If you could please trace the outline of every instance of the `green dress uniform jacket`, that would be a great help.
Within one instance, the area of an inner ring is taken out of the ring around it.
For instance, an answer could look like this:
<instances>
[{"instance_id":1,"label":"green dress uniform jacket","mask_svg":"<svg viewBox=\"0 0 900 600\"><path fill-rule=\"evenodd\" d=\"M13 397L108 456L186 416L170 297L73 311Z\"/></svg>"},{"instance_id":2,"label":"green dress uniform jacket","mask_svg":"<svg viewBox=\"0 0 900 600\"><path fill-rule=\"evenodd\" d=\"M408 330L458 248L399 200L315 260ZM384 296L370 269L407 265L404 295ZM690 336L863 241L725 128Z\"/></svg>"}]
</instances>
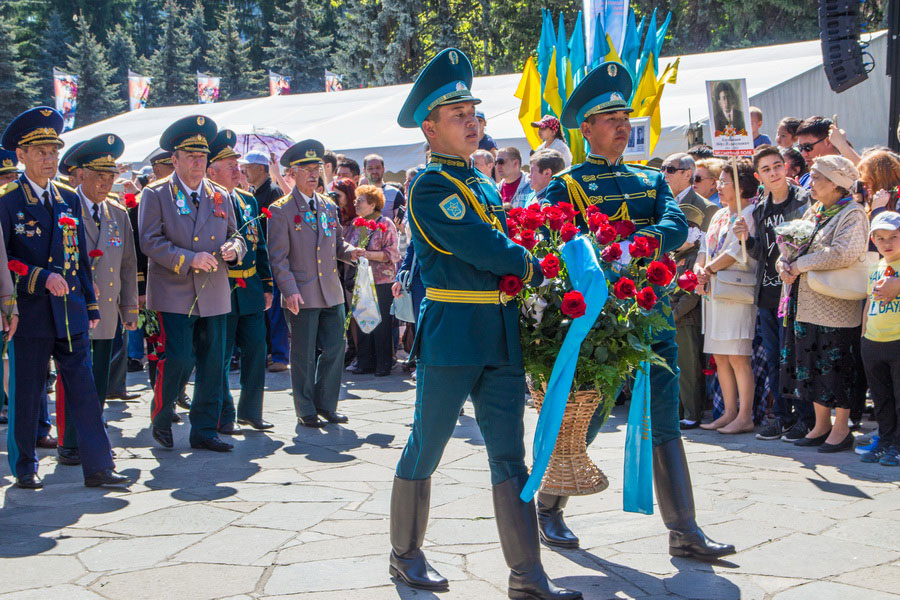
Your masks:
<instances>
[{"instance_id":1,"label":"green dress uniform jacket","mask_svg":"<svg viewBox=\"0 0 900 600\"><path fill-rule=\"evenodd\" d=\"M232 313L242 315L265 311L265 300L264 293L273 293L272 277L263 225L264 218L259 218L260 212L253 194L236 188L231 194L237 227L245 241L247 250L239 264L228 268L232 291ZM247 287L237 286L237 278L243 279Z\"/></svg>"}]
</instances>

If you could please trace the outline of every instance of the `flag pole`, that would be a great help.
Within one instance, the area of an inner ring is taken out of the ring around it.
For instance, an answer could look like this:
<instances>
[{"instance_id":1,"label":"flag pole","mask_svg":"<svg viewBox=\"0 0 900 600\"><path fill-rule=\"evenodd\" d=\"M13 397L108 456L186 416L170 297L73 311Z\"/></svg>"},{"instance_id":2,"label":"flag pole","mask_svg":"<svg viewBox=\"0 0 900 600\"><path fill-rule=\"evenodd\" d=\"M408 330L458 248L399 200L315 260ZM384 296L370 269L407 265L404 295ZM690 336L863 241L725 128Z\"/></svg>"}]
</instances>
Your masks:
<instances>
[{"instance_id":1,"label":"flag pole","mask_svg":"<svg viewBox=\"0 0 900 600\"><path fill-rule=\"evenodd\" d=\"M732 155L732 165L733 181L735 190L738 218L742 218L742 205L740 189L737 166L737 157ZM742 261L745 265L748 261L746 241L747 240L741 239L742 257Z\"/></svg>"}]
</instances>

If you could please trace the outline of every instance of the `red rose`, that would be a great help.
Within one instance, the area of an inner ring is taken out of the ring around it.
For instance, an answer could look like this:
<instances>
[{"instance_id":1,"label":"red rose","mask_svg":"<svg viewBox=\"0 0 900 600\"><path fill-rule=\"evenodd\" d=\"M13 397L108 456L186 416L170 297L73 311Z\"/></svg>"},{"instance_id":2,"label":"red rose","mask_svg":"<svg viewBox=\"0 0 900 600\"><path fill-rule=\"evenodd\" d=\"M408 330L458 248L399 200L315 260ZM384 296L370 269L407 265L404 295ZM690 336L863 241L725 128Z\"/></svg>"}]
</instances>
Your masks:
<instances>
[{"instance_id":1,"label":"red rose","mask_svg":"<svg viewBox=\"0 0 900 600\"><path fill-rule=\"evenodd\" d=\"M237 278L236 281L236 286L243 289L247 287L247 285L245 279L241 278Z\"/></svg>"},{"instance_id":2,"label":"red rose","mask_svg":"<svg viewBox=\"0 0 900 600\"><path fill-rule=\"evenodd\" d=\"M378 224L373 220L367 220L365 224L366 228L370 230L371 231L373 231L378 228Z\"/></svg>"},{"instance_id":3,"label":"red rose","mask_svg":"<svg viewBox=\"0 0 900 600\"><path fill-rule=\"evenodd\" d=\"M672 274L674 276L677 271L677 266L674 260L667 254L662 254L658 260L663 263Z\"/></svg>"},{"instance_id":4,"label":"red rose","mask_svg":"<svg viewBox=\"0 0 900 600\"><path fill-rule=\"evenodd\" d=\"M70 217L66 216L59 217L59 224L64 227L75 227L76 223L74 219Z\"/></svg>"},{"instance_id":5,"label":"red rose","mask_svg":"<svg viewBox=\"0 0 900 600\"><path fill-rule=\"evenodd\" d=\"M636 230L636 228L633 222L629 220L615 221L612 226L614 227L619 236L623 239L625 239L632 235Z\"/></svg>"},{"instance_id":6,"label":"red rose","mask_svg":"<svg viewBox=\"0 0 900 600\"><path fill-rule=\"evenodd\" d=\"M514 222L508 222L507 226L508 228L508 237L512 238L516 238L519 234L520 230L517 222L513 221Z\"/></svg>"},{"instance_id":7,"label":"red rose","mask_svg":"<svg viewBox=\"0 0 900 600\"><path fill-rule=\"evenodd\" d=\"M647 238L638 236L634 239L630 247L630 253L633 258L643 258L652 256L653 252Z\"/></svg>"},{"instance_id":8,"label":"red rose","mask_svg":"<svg viewBox=\"0 0 900 600\"><path fill-rule=\"evenodd\" d=\"M559 273L561 264L558 258L554 254L549 254L543 258L540 264L544 277L550 279L557 277Z\"/></svg>"},{"instance_id":9,"label":"red rose","mask_svg":"<svg viewBox=\"0 0 900 600\"><path fill-rule=\"evenodd\" d=\"M386 223L384 222L378 224L378 227L381 232L386 233L388 229L388 227Z\"/></svg>"},{"instance_id":10,"label":"red rose","mask_svg":"<svg viewBox=\"0 0 900 600\"><path fill-rule=\"evenodd\" d=\"M20 261L16 260L10 260L8 263L8 267L10 271L20 276L25 276L28 272L28 268L25 264Z\"/></svg>"},{"instance_id":11,"label":"red rose","mask_svg":"<svg viewBox=\"0 0 900 600\"><path fill-rule=\"evenodd\" d=\"M569 203L561 202L556 205L556 208L560 210L566 220L572 220L576 217L577 213L573 206Z\"/></svg>"},{"instance_id":12,"label":"red rose","mask_svg":"<svg viewBox=\"0 0 900 600\"><path fill-rule=\"evenodd\" d=\"M655 238L651 237L644 237L644 239L646 239L649 246L652 251L655 252L659 249L660 245L659 241Z\"/></svg>"},{"instance_id":13,"label":"red rose","mask_svg":"<svg viewBox=\"0 0 900 600\"><path fill-rule=\"evenodd\" d=\"M632 298L636 292L636 287L634 281L625 277L623 277L618 280L614 286L613 292L616 297L620 299Z\"/></svg>"},{"instance_id":14,"label":"red rose","mask_svg":"<svg viewBox=\"0 0 900 600\"><path fill-rule=\"evenodd\" d=\"M263 206L260 210L260 211L263 217L267 218L271 218L272 217L272 213L271 212L268 208L264 207Z\"/></svg>"},{"instance_id":15,"label":"red rose","mask_svg":"<svg viewBox=\"0 0 900 600\"><path fill-rule=\"evenodd\" d=\"M544 218L541 214L531 211L527 211L522 219L522 223L524 227L532 231L537 229L544 224Z\"/></svg>"},{"instance_id":16,"label":"red rose","mask_svg":"<svg viewBox=\"0 0 900 600\"><path fill-rule=\"evenodd\" d=\"M295 224L298 224L302 222L300 215L295 215L293 220Z\"/></svg>"},{"instance_id":17,"label":"red rose","mask_svg":"<svg viewBox=\"0 0 900 600\"><path fill-rule=\"evenodd\" d=\"M124 196L125 206L130 209L138 206L135 194L131 193L125 193Z\"/></svg>"},{"instance_id":18,"label":"red rose","mask_svg":"<svg viewBox=\"0 0 900 600\"><path fill-rule=\"evenodd\" d=\"M500 291L512 297L517 295L523 289L523 282L519 277L512 275L501 276L498 287Z\"/></svg>"},{"instance_id":19,"label":"red rose","mask_svg":"<svg viewBox=\"0 0 900 600\"><path fill-rule=\"evenodd\" d=\"M512 207L507 214L508 221L519 222L524 215L523 214L525 211L520 207Z\"/></svg>"},{"instance_id":20,"label":"red rose","mask_svg":"<svg viewBox=\"0 0 900 600\"><path fill-rule=\"evenodd\" d=\"M640 307L646 310L649 310L653 308L657 301L657 297L652 288L648 286L637 292L636 301Z\"/></svg>"},{"instance_id":21,"label":"red rose","mask_svg":"<svg viewBox=\"0 0 900 600\"><path fill-rule=\"evenodd\" d=\"M693 292L699 284L696 274L692 271L686 271L678 278L677 283L678 287L688 292Z\"/></svg>"},{"instance_id":22,"label":"red rose","mask_svg":"<svg viewBox=\"0 0 900 600\"><path fill-rule=\"evenodd\" d=\"M572 240L579 232L579 228L569 221L563 224L561 231L561 238L563 242L568 242Z\"/></svg>"},{"instance_id":23,"label":"red rose","mask_svg":"<svg viewBox=\"0 0 900 600\"><path fill-rule=\"evenodd\" d=\"M586 215L599 214L600 212L599 208L595 205L590 205L586 207L585 211Z\"/></svg>"},{"instance_id":24,"label":"red rose","mask_svg":"<svg viewBox=\"0 0 900 600\"><path fill-rule=\"evenodd\" d=\"M563 314L572 318L578 318L585 314L586 310L586 306L583 295L577 291L570 291L563 296L561 307L561 311Z\"/></svg>"},{"instance_id":25,"label":"red rose","mask_svg":"<svg viewBox=\"0 0 900 600\"><path fill-rule=\"evenodd\" d=\"M617 234L615 229L608 225L601 225L596 233L597 239L600 244L605 245L612 243L616 238ZM596 215L592 215L591 219L592 217Z\"/></svg>"},{"instance_id":26,"label":"red rose","mask_svg":"<svg viewBox=\"0 0 900 600\"><path fill-rule=\"evenodd\" d=\"M164 351L165 350L164 345L157 345L155 349L156 353L158 354L162 354Z\"/></svg>"},{"instance_id":27,"label":"red rose","mask_svg":"<svg viewBox=\"0 0 900 600\"><path fill-rule=\"evenodd\" d=\"M529 250L533 249L536 245L537 241L535 237L534 231L529 230L525 230L520 233L521 243L522 246Z\"/></svg>"},{"instance_id":28,"label":"red rose","mask_svg":"<svg viewBox=\"0 0 900 600\"><path fill-rule=\"evenodd\" d=\"M666 286L671 282L673 275L666 266L665 264L659 261L652 261L647 268L647 278L652 284L660 286Z\"/></svg>"},{"instance_id":29,"label":"red rose","mask_svg":"<svg viewBox=\"0 0 900 600\"><path fill-rule=\"evenodd\" d=\"M607 215L598 212L594 212L588 216L588 222L590 230L595 232L602 227L608 227L615 235L615 230L609 227L609 220Z\"/></svg>"},{"instance_id":30,"label":"red rose","mask_svg":"<svg viewBox=\"0 0 900 600\"><path fill-rule=\"evenodd\" d=\"M622 251L618 243L613 243L606 247L601 253L601 259L606 262L613 262L619 259L622 255Z\"/></svg>"},{"instance_id":31,"label":"red rose","mask_svg":"<svg viewBox=\"0 0 900 600\"><path fill-rule=\"evenodd\" d=\"M544 217L545 217L549 228L554 231L559 231L565 221L565 216L562 210L554 206L547 206L544 211Z\"/></svg>"},{"instance_id":32,"label":"red rose","mask_svg":"<svg viewBox=\"0 0 900 600\"><path fill-rule=\"evenodd\" d=\"M103 251L99 249L96 249L89 251L88 256L91 258L95 258L103 256Z\"/></svg>"},{"instance_id":33,"label":"red rose","mask_svg":"<svg viewBox=\"0 0 900 600\"><path fill-rule=\"evenodd\" d=\"M154 362L158 361L159 359L159 357L155 354L148 354L147 357L149 361Z\"/></svg>"}]
</instances>

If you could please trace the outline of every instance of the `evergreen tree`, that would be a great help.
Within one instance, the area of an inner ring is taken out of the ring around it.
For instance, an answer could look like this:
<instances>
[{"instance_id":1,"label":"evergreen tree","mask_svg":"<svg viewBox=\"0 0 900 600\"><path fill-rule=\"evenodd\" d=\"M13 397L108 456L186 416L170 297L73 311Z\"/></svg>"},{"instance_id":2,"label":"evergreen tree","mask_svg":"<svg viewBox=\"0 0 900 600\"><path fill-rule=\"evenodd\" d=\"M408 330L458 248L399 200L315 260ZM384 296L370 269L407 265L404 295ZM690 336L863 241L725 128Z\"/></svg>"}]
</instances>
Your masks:
<instances>
[{"instance_id":1,"label":"evergreen tree","mask_svg":"<svg viewBox=\"0 0 900 600\"><path fill-rule=\"evenodd\" d=\"M324 91L324 70L329 64L328 51L331 39L320 34L321 10L316 3L303 0L289 0L284 7L277 6L273 23L272 44L264 49L268 58L265 64L268 68L292 78L291 86L292 92L317 91Z\"/></svg>"},{"instance_id":2,"label":"evergreen tree","mask_svg":"<svg viewBox=\"0 0 900 600\"><path fill-rule=\"evenodd\" d=\"M204 7L201 0L196 0L193 7L187 14L185 18L185 29L189 39L188 47L191 54L190 73L201 72L207 71L207 57L211 44L211 36L207 29L206 24Z\"/></svg>"},{"instance_id":3,"label":"evergreen tree","mask_svg":"<svg viewBox=\"0 0 900 600\"><path fill-rule=\"evenodd\" d=\"M262 73L252 69L249 45L242 39L237 29L237 12L230 2L218 22L218 28L210 34L210 48L207 60L211 74L221 77L220 88L220 100L259 96L262 89Z\"/></svg>"},{"instance_id":4,"label":"evergreen tree","mask_svg":"<svg viewBox=\"0 0 900 600\"><path fill-rule=\"evenodd\" d=\"M338 51L336 57L337 68L346 78L345 84L365 86L378 85L389 78L384 73L386 58L384 52L377 49L387 46L390 33L383 30L383 22L378 19L384 8L382 0L362 0L350 4L345 8L343 23L338 32ZM392 15L394 11L387 11Z\"/></svg>"},{"instance_id":5,"label":"evergreen tree","mask_svg":"<svg viewBox=\"0 0 900 600\"><path fill-rule=\"evenodd\" d=\"M107 54L108 60L114 71L113 80L116 85L121 86L119 95L124 101L128 102L128 71L137 68L135 46L129 34L121 25L117 24L114 30L110 35L107 44Z\"/></svg>"},{"instance_id":6,"label":"evergreen tree","mask_svg":"<svg viewBox=\"0 0 900 600\"><path fill-rule=\"evenodd\" d=\"M161 22L162 0L134 0L134 5L131 12L133 31L133 38L138 56L151 57L156 47L156 38Z\"/></svg>"},{"instance_id":7,"label":"evergreen tree","mask_svg":"<svg viewBox=\"0 0 900 600\"><path fill-rule=\"evenodd\" d=\"M25 72L25 62L19 58L20 44L16 42L13 33L14 29L12 23L0 15L0 128L4 128L17 115L31 106L35 99L37 86L36 81Z\"/></svg>"},{"instance_id":8,"label":"evergreen tree","mask_svg":"<svg viewBox=\"0 0 900 600\"><path fill-rule=\"evenodd\" d=\"M61 13L54 11L49 14L47 22L46 34L40 48L39 58L34 62L35 74L40 84L40 95L43 102L54 105L54 92L52 72L54 67L64 70L69 52L67 42L74 39L69 33L68 28L65 24Z\"/></svg>"},{"instance_id":9,"label":"evergreen tree","mask_svg":"<svg viewBox=\"0 0 900 600\"><path fill-rule=\"evenodd\" d=\"M82 126L114 115L123 110L125 105L118 86L111 81L115 72L107 60L102 47L92 33L86 19L81 15L78 21L78 37L76 43L68 45L70 54L67 67L69 71L78 76L78 88L76 124Z\"/></svg>"},{"instance_id":10,"label":"evergreen tree","mask_svg":"<svg viewBox=\"0 0 900 600\"><path fill-rule=\"evenodd\" d=\"M156 45L156 49L150 60L150 73L153 79L148 105L153 106L161 106L179 104L193 104L197 102L196 73L190 70L191 56L188 45L188 38L176 0L166 0L164 11L166 15Z\"/></svg>"}]
</instances>

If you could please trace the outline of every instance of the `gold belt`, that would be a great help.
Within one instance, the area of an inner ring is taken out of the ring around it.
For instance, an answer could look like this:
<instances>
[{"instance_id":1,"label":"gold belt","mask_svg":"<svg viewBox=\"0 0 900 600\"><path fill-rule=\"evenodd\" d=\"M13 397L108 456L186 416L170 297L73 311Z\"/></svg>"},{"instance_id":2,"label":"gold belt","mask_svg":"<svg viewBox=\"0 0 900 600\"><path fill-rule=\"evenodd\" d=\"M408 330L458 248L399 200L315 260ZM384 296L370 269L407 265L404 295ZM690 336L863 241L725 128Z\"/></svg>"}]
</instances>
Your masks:
<instances>
[{"instance_id":1,"label":"gold belt","mask_svg":"<svg viewBox=\"0 0 900 600\"><path fill-rule=\"evenodd\" d=\"M426 298L440 302L455 303L478 304L501 304L501 294L499 290L478 291L472 290L449 290L433 288L426 288Z\"/></svg>"},{"instance_id":2,"label":"gold belt","mask_svg":"<svg viewBox=\"0 0 900 600\"><path fill-rule=\"evenodd\" d=\"M246 279L254 276L257 272L256 265L250 268L245 270L229 270L228 273L229 278L235 279L240 278Z\"/></svg>"}]
</instances>

